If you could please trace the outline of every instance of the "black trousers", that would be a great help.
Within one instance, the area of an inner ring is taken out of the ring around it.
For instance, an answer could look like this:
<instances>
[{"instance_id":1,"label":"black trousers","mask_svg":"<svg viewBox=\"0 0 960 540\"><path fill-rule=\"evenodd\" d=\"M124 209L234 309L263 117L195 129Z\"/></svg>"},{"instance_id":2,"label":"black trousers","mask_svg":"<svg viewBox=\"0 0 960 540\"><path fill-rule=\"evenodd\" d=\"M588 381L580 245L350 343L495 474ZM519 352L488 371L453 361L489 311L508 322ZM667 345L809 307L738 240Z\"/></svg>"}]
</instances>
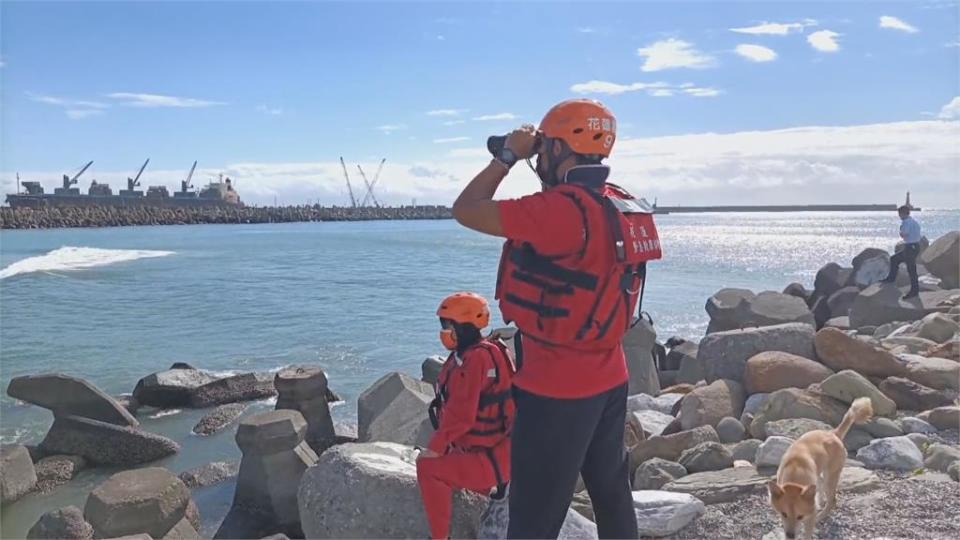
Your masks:
<instances>
[{"instance_id":1,"label":"black trousers","mask_svg":"<svg viewBox=\"0 0 960 540\"><path fill-rule=\"evenodd\" d=\"M572 499L579 472L582 476L592 502L600 538L639 538L629 479L629 466L624 441L627 388L625 384L606 392L583 399L556 399L533 394L514 387L514 395L517 411L512 434L511 480L509 504L509 523L507 539L538 539L557 538Z\"/></svg>"},{"instance_id":2,"label":"black trousers","mask_svg":"<svg viewBox=\"0 0 960 540\"><path fill-rule=\"evenodd\" d=\"M919 244L914 243L910 244L905 244L903 249L890 258L890 270L886 281L895 281L901 263L905 263L908 271L911 286L910 290L914 292L919 291L918 274L917 272L916 261L919 251Z\"/></svg>"}]
</instances>

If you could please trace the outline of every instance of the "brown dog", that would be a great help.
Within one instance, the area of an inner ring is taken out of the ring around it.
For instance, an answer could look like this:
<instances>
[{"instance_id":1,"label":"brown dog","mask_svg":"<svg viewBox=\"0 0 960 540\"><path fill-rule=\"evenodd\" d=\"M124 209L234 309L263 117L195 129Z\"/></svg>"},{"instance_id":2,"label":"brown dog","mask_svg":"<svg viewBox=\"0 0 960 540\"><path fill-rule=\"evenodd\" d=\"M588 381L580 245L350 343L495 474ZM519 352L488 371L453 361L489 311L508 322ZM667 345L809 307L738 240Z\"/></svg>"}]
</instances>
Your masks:
<instances>
[{"instance_id":1,"label":"brown dog","mask_svg":"<svg viewBox=\"0 0 960 540\"><path fill-rule=\"evenodd\" d=\"M868 397L855 399L839 426L832 430L816 430L804 434L790 446L780 462L776 478L768 483L771 504L781 516L786 538L795 538L799 522L804 524L804 538L811 539L818 521L822 519L835 507L837 487L848 453L842 441L852 424L865 422L873 415L872 404ZM823 507L818 513L816 509L816 493L821 492Z\"/></svg>"}]
</instances>

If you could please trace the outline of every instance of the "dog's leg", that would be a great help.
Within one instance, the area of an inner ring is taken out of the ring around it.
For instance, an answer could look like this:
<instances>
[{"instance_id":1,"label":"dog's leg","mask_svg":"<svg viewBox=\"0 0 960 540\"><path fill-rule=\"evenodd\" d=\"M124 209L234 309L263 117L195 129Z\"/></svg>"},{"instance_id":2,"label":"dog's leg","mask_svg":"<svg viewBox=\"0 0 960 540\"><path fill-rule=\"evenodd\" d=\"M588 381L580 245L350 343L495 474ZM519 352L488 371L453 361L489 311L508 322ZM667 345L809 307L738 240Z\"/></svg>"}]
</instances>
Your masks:
<instances>
[{"instance_id":1,"label":"dog's leg","mask_svg":"<svg viewBox=\"0 0 960 540\"><path fill-rule=\"evenodd\" d=\"M805 518L803 522L804 532L803 538L806 540L812 540L815 532L818 521L817 513L813 515Z\"/></svg>"},{"instance_id":2,"label":"dog's leg","mask_svg":"<svg viewBox=\"0 0 960 540\"><path fill-rule=\"evenodd\" d=\"M818 522L823 519L836 507L836 498L838 486L844 463L833 461L825 472L823 483L823 490L822 494L825 503L823 507L816 517Z\"/></svg>"}]
</instances>

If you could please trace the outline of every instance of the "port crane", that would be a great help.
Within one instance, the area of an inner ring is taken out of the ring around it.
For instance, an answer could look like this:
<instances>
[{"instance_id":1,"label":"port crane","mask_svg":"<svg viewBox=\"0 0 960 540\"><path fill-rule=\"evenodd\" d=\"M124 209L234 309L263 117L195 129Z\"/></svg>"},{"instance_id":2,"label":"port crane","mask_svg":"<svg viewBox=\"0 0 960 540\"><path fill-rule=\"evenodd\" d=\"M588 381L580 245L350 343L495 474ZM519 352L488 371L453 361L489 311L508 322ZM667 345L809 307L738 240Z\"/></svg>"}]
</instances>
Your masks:
<instances>
[{"instance_id":1,"label":"port crane","mask_svg":"<svg viewBox=\"0 0 960 540\"><path fill-rule=\"evenodd\" d=\"M385 162L387 158L383 158L380 163L372 181L369 182L361 166L358 163L358 169L362 177L367 188L367 192L362 201L360 206L366 206L369 199L372 200L377 207L381 206L375 195L373 190L377 183Z\"/></svg>"},{"instance_id":2,"label":"port crane","mask_svg":"<svg viewBox=\"0 0 960 540\"><path fill-rule=\"evenodd\" d=\"M357 206L356 200L354 195L345 163L343 158L341 155L340 159L347 185L351 203L352 208L356 208Z\"/></svg>"}]
</instances>

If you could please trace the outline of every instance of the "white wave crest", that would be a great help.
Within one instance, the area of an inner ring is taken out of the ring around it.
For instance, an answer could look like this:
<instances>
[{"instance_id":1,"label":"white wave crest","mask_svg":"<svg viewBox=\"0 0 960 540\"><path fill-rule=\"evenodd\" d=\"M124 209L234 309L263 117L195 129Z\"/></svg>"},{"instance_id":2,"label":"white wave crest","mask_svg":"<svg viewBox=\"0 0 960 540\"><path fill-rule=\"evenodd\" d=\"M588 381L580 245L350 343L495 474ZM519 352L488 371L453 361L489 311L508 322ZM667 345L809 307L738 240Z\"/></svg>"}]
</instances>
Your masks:
<instances>
[{"instance_id":1,"label":"white wave crest","mask_svg":"<svg viewBox=\"0 0 960 540\"><path fill-rule=\"evenodd\" d=\"M65 246L39 256L31 257L15 262L0 270L0 279L28 273L58 271L68 271L85 269L145 258L161 257L175 254L169 251L113 249Z\"/></svg>"},{"instance_id":2,"label":"white wave crest","mask_svg":"<svg viewBox=\"0 0 960 540\"><path fill-rule=\"evenodd\" d=\"M153 414L148 417L151 419L156 419L181 413L183 411L180 409L165 409L167 410L162 410Z\"/></svg>"}]
</instances>

